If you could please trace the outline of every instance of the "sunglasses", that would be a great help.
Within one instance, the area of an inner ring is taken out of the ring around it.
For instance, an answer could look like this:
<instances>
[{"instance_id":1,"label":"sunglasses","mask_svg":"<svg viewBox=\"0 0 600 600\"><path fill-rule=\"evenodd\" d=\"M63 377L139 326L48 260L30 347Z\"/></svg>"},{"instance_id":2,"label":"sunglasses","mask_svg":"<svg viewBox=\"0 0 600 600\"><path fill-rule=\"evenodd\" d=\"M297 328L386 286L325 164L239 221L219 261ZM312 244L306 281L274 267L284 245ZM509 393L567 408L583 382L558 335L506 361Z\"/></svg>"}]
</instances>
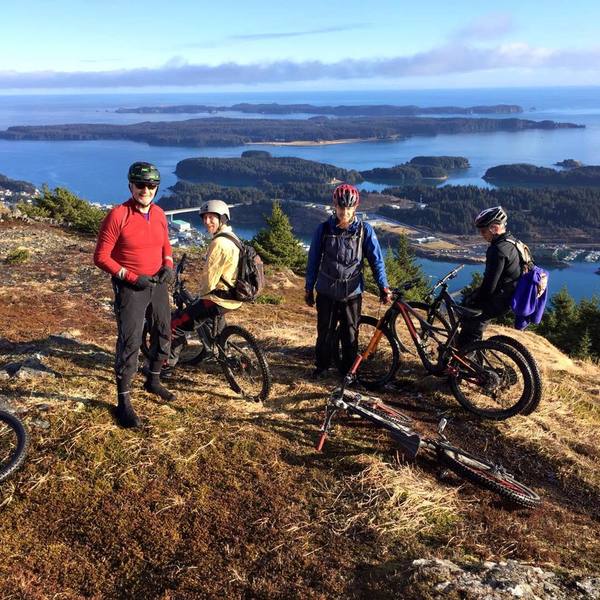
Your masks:
<instances>
[{"instance_id":1,"label":"sunglasses","mask_svg":"<svg viewBox=\"0 0 600 600\"><path fill-rule=\"evenodd\" d=\"M134 182L133 184L136 188L141 190L142 189L146 188L150 190L154 190L158 188L157 184L151 183L142 183Z\"/></svg>"}]
</instances>

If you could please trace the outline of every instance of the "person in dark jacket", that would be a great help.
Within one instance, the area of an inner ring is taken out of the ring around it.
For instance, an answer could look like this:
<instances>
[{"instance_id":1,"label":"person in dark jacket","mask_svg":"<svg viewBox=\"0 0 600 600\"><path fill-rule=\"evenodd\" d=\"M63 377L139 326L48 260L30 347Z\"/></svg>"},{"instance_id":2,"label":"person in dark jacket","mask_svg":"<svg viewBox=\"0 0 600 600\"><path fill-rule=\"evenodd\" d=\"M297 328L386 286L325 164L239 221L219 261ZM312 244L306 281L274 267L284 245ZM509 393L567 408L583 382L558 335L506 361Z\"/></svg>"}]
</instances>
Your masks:
<instances>
[{"instance_id":1,"label":"person in dark jacket","mask_svg":"<svg viewBox=\"0 0 600 600\"><path fill-rule=\"evenodd\" d=\"M520 260L514 237L506 230L507 220L507 214L501 206L484 209L475 219L475 225L478 229L480 234L489 244L486 254L486 264L482 284L468 298L465 304L470 308L479 309L483 312L479 316L463 319L461 331L457 339L457 346L462 347L474 341L482 339L483 333L489 321L505 314L510 310L512 300L521 272Z\"/></svg>"},{"instance_id":2,"label":"person in dark jacket","mask_svg":"<svg viewBox=\"0 0 600 600\"><path fill-rule=\"evenodd\" d=\"M154 165L144 162L136 162L129 167L128 177L131 196L128 201L112 209L101 224L93 260L98 267L111 275L115 299L114 305L118 331L115 362L115 369L117 388L117 403L115 415L119 424L125 428L138 427L142 424L131 404L131 384L138 367L138 355L142 339L144 322L147 309L150 313L152 323L150 353L150 362L144 389L169 402L176 397L160 384L159 378L162 362L168 358L170 347L170 306L167 286L174 281L173 261L166 218L162 209L153 203L160 181L160 174Z\"/></svg>"},{"instance_id":3,"label":"person in dark jacket","mask_svg":"<svg viewBox=\"0 0 600 600\"><path fill-rule=\"evenodd\" d=\"M316 302L317 312L317 338L315 350L315 368L311 376L317 380L325 375L331 363L333 334L339 322L342 347L342 374L349 370L356 355L358 346L357 333L364 288L362 271L364 257L368 260L375 280L380 290L380 299L387 304L391 297L386 276L383 255L375 233L371 225L358 219L355 214L360 201L359 191L353 186L343 183L333 191L334 216L319 225L313 236L308 256L305 286L305 303L311 307L315 305L314 288L317 292Z\"/></svg>"}]
</instances>

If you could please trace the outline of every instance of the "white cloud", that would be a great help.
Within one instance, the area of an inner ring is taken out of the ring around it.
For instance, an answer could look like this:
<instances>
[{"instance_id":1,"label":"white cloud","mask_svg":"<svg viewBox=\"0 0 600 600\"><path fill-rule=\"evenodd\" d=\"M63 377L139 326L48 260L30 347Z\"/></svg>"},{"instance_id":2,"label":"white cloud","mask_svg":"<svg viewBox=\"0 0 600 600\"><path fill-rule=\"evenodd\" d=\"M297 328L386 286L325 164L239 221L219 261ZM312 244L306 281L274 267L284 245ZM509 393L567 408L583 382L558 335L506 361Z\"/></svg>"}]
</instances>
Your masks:
<instances>
[{"instance_id":1,"label":"white cloud","mask_svg":"<svg viewBox=\"0 0 600 600\"><path fill-rule=\"evenodd\" d=\"M157 86L197 86L201 85L256 84L329 80L371 79L376 78L399 79L416 76L427 77L492 70L519 69L565 69L571 71L590 71L600 76L600 48L550 50L521 43L502 44L494 47L483 47L468 45L454 41L428 51L405 56L376 59L349 59L328 63L316 60L299 62L284 60L265 63L245 64L230 62L218 65L188 64L182 57L175 57L161 67L117 70L67 72L46 71L23 73L11 71L0 72L0 89L32 89L140 87Z\"/></svg>"}]
</instances>

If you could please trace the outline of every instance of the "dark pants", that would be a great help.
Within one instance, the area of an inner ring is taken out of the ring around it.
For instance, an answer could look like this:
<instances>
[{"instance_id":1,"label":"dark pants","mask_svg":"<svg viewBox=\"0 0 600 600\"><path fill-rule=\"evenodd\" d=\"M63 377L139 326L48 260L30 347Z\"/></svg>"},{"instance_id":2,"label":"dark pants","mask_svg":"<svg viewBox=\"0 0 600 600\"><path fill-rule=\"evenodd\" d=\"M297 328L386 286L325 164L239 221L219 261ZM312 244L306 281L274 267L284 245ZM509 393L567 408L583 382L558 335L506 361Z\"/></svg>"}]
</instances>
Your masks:
<instances>
[{"instance_id":1,"label":"dark pants","mask_svg":"<svg viewBox=\"0 0 600 600\"><path fill-rule=\"evenodd\" d=\"M172 337L171 348L168 363L171 367L177 364L185 339L186 332L191 331L198 326L200 322L208 318L218 317L217 330L217 335L221 332L225 325L224 313L225 309L210 300L204 299L200 299L190 305L179 315L174 318L171 323Z\"/></svg>"},{"instance_id":2,"label":"dark pants","mask_svg":"<svg viewBox=\"0 0 600 600\"><path fill-rule=\"evenodd\" d=\"M315 351L316 357L316 367L321 370L330 367L333 352L338 350L332 347L333 337L338 322L342 348L342 363L341 370L342 374L348 373L358 351L358 323L361 312L362 300L362 295L360 294L344 300L336 300L322 294L317 294L316 302L317 312L317 339Z\"/></svg>"},{"instance_id":3,"label":"dark pants","mask_svg":"<svg viewBox=\"0 0 600 600\"><path fill-rule=\"evenodd\" d=\"M489 322L498 317L502 316L508 312L511 308L504 306L496 306L487 311L483 311L481 315L471 318L464 318L461 323L461 329L456 339L456 344L458 348L462 348L470 343L481 340L484 332Z\"/></svg>"},{"instance_id":4,"label":"dark pants","mask_svg":"<svg viewBox=\"0 0 600 600\"><path fill-rule=\"evenodd\" d=\"M112 282L115 295L114 309L117 321L118 333L115 358L115 371L120 391L127 391L138 368L138 355L142 341L143 330L147 309L151 324L150 351L150 365L157 365L168 358L170 345L170 323L171 319L167 284L158 284L144 290L138 290L126 282L113 278Z\"/></svg>"}]
</instances>

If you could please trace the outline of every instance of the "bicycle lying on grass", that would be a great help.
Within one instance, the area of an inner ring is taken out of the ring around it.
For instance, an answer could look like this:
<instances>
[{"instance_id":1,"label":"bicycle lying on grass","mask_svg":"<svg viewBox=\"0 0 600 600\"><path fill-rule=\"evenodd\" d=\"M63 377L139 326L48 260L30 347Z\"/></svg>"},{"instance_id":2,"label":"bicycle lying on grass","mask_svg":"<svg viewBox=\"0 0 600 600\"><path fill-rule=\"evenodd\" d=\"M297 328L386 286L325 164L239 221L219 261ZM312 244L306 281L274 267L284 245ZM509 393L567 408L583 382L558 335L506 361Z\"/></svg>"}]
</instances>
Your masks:
<instances>
[{"instance_id":1,"label":"bicycle lying on grass","mask_svg":"<svg viewBox=\"0 0 600 600\"><path fill-rule=\"evenodd\" d=\"M409 427L410 418L375 397L366 396L354 391L347 390L346 386L353 382L353 376L349 373L341 387L334 390L327 403L325 417L316 449L320 452L332 427L332 419L338 411L343 410L352 415L357 415L369 421L375 425L386 429L400 446L404 454L414 459L420 450L425 450L436 459L439 464L472 483L497 494L503 498L521 506L531 508L540 503L540 497L532 490L518 481L501 465L495 464L484 458L476 456L450 444L443 432L448 422L443 417L438 424L437 439L422 437Z\"/></svg>"},{"instance_id":2,"label":"bicycle lying on grass","mask_svg":"<svg viewBox=\"0 0 600 600\"><path fill-rule=\"evenodd\" d=\"M201 363L215 362L219 364L231 389L246 399L256 401L264 401L269 396L271 385L271 373L263 352L254 336L245 328L235 325L223 325L223 317L215 317L196 322L192 330L186 333L177 365L195 366ZM175 269L176 275L172 297L176 307L172 314L172 319L178 317L182 311L196 300L187 290L182 275L186 267L187 257L185 253ZM149 357L151 323L147 319L144 327L142 349L144 356Z\"/></svg>"},{"instance_id":3,"label":"bicycle lying on grass","mask_svg":"<svg viewBox=\"0 0 600 600\"><path fill-rule=\"evenodd\" d=\"M521 412L528 414L536 407L541 397L541 381L535 361L522 344L505 336L474 342L459 350L454 344L463 317L475 316L482 312L457 305L447 292L447 281L456 276L462 265L438 282L430 292L430 298L439 286L443 290L431 304L404 301L404 293L419 283L416 278L393 290L393 303L379 320L369 316L361 316L359 322L359 353L350 371L366 389L376 389L391 381L399 368L401 351L408 352L397 333L397 318L401 315L423 366L430 374L448 378L453 394L464 408L483 418L502 420ZM449 320L442 316L440 309L442 304L449 316ZM339 342L336 338L334 348L339 348ZM526 360L528 355L531 365Z\"/></svg>"},{"instance_id":4,"label":"bicycle lying on grass","mask_svg":"<svg viewBox=\"0 0 600 600\"><path fill-rule=\"evenodd\" d=\"M26 455L29 439L26 429L20 419L11 413L0 409L0 481L4 480L14 473L22 464Z\"/></svg>"}]
</instances>

